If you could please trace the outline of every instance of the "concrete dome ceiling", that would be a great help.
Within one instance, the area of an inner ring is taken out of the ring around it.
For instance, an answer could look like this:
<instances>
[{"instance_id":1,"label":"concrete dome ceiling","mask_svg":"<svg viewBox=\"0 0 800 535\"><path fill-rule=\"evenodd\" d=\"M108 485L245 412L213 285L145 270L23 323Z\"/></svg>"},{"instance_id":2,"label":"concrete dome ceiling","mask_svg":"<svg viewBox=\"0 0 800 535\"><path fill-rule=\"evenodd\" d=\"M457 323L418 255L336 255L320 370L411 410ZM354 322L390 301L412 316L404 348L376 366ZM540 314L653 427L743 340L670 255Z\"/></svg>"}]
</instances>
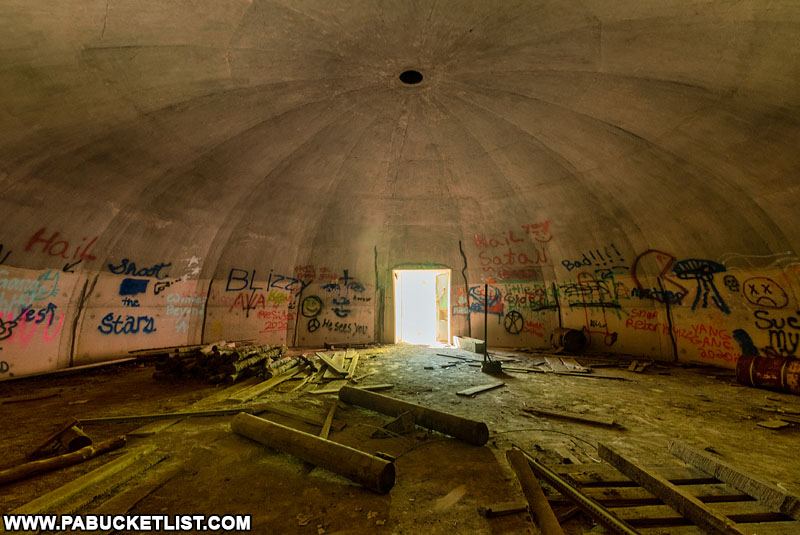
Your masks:
<instances>
[{"instance_id":1,"label":"concrete dome ceiling","mask_svg":"<svg viewBox=\"0 0 800 535\"><path fill-rule=\"evenodd\" d=\"M121 265L122 258L153 269L166 263L185 282L229 281L231 269L293 274L304 265L358 274L367 286L389 292L388 270L400 266L446 266L461 271L460 240L466 250L471 284L503 276L480 268L500 253L481 256L480 237L506 239L516 228L515 240L537 225L547 249L529 248L526 259L539 253L540 279L548 284L570 276L569 262L596 248L613 247L614 259L628 265L645 250L669 251L676 258L769 257L799 250L797 205L800 170L800 4L788 1L455 2L328 2L305 0L137 0L73 1L12 0L3 2L0 33L0 210L4 215L4 266L33 271L59 268L82 257L72 250L91 244L81 263L68 270L87 277ZM76 279L63 308L78 313L82 280ZM398 76L410 68L423 74L421 84L405 85ZM61 342L59 357L82 352L76 339ZM193 319L188 340L212 337ZM234 329L219 336L247 335Z\"/></svg>"}]
</instances>

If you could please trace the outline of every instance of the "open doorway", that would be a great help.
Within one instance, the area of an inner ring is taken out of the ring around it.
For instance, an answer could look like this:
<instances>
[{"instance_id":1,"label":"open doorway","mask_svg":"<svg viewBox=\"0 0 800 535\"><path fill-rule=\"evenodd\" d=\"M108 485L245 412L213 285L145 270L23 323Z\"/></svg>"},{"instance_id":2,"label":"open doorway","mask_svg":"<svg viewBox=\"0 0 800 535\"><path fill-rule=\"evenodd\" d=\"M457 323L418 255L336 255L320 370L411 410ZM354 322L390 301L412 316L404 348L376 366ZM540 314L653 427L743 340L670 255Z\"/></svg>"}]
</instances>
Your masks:
<instances>
[{"instance_id":1,"label":"open doorway","mask_svg":"<svg viewBox=\"0 0 800 535\"><path fill-rule=\"evenodd\" d=\"M428 270L393 270L395 309L395 343L400 342L431 345L438 343L450 344L450 321L449 292L451 271L447 269L430 269Z\"/></svg>"}]
</instances>

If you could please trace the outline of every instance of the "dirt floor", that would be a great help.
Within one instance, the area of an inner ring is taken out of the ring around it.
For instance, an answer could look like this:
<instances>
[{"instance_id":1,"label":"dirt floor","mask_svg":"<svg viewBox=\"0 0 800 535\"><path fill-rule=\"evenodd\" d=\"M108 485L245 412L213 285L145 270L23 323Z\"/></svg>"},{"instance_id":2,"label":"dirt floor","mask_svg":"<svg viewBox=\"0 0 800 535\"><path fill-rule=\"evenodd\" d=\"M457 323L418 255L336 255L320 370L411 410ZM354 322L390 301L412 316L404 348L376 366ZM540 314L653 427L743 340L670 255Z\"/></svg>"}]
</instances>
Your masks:
<instances>
[{"instance_id":1,"label":"dirt floor","mask_svg":"<svg viewBox=\"0 0 800 535\"><path fill-rule=\"evenodd\" d=\"M677 463L666 449L672 439L714 452L720 459L778 485L791 493L800 494L800 465L797 461L800 424L773 431L756 425L775 416L774 410L800 411L800 397L739 385L730 371L706 368L652 365L643 374L626 371L627 361L619 367L598 367L587 377L512 372L497 378L482 373L478 364L438 355L473 355L459 349L400 345L360 350L359 374L373 372L362 384L392 383L394 387L381 393L486 423L490 431L489 442L480 448L418 427L414 434L381 439L370 436L392 418L340 402L333 420L346 426L330 433L330 439L369 453L383 452L395 457L396 483L388 494L378 495L328 471L308 465L290 454L277 452L230 431L230 416L187 418L145 438L129 437L126 447L81 464L0 487L0 512L7 513L142 445L152 444L165 457L160 463L82 510L95 512L112 495L151 484L150 492L129 503L131 514L252 514L253 534L324 534L372 533L403 534L509 534L538 533L526 513L488 519L477 513L481 506L524 499L504 455L515 444L552 467L568 462L597 463L597 442L609 444L644 464ZM0 410L3 414L0 465L8 468L24 461L26 454L71 416L77 419L188 410L190 405L221 390L197 380L155 381L152 362L135 362L68 375L45 376L0 383ZM325 415L337 396L289 392L298 382L288 381L262 398ZM623 428L606 428L526 414L523 407L561 410L614 418ZM83 428L96 442L135 430L152 421L86 424ZM565 533L604 532L579 514L565 525ZM317 435L320 428L269 413L260 416ZM469 398L455 393L468 387L502 381L504 386ZM524 367L538 356L504 351L518 360L505 366ZM14 401L18 396L51 395L39 400ZM604 380L595 376L619 377L625 380ZM601 362L576 356L581 363Z\"/></svg>"}]
</instances>

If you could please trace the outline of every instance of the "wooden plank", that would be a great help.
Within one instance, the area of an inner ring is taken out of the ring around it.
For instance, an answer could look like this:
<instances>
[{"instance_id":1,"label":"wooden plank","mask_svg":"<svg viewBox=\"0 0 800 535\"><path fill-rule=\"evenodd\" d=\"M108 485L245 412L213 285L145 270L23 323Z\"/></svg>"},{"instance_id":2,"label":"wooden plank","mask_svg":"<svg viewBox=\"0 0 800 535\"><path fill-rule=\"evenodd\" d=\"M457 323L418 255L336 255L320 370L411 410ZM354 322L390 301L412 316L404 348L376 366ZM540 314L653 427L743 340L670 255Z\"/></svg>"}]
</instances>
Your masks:
<instances>
[{"instance_id":1,"label":"wooden plank","mask_svg":"<svg viewBox=\"0 0 800 535\"><path fill-rule=\"evenodd\" d=\"M166 413L155 413L135 415L129 415L89 418L80 419L81 424L124 423L151 419L158 420L192 417L212 417L234 415L243 412L251 413L260 411L260 404L251 404L253 405L238 406L230 408L187 411L182 411Z\"/></svg>"},{"instance_id":2,"label":"wooden plank","mask_svg":"<svg viewBox=\"0 0 800 535\"><path fill-rule=\"evenodd\" d=\"M564 411L557 411L548 409L530 408L522 408L524 412L556 418L565 419L587 424L609 427L617 427L617 425L613 418L591 415L580 414Z\"/></svg>"},{"instance_id":3,"label":"wooden plank","mask_svg":"<svg viewBox=\"0 0 800 535\"><path fill-rule=\"evenodd\" d=\"M337 365L335 361L329 357L322 353L316 351L316 356L332 371L336 374L340 376L346 375L347 370Z\"/></svg>"},{"instance_id":4,"label":"wooden plank","mask_svg":"<svg viewBox=\"0 0 800 535\"><path fill-rule=\"evenodd\" d=\"M328 367L323 363L319 368L313 375L311 382L315 384L319 384L319 383L323 382L323 378L325 374L328 369Z\"/></svg>"},{"instance_id":5,"label":"wooden plank","mask_svg":"<svg viewBox=\"0 0 800 535\"><path fill-rule=\"evenodd\" d=\"M345 364L346 357L349 353L350 349L346 349L344 352L340 351L335 352L332 360L339 369L345 370L346 374L347 367Z\"/></svg>"},{"instance_id":6,"label":"wooden plank","mask_svg":"<svg viewBox=\"0 0 800 535\"><path fill-rule=\"evenodd\" d=\"M166 455L156 451L156 446L148 445L128 453L32 501L27 503L12 511L13 514L40 514L51 512L70 513L89 503L96 497L111 491L131 478L164 459Z\"/></svg>"},{"instance_id":7,"label":"wooden plank","mask_svg":"<svg viewBox=\"0 0 800 535\"><path fill-rule=\"evenodd\" d=\"M325 417L316 414L312 412L282 404L276 403L265 403L259 404L259 408L263 408L267 412L276 414L313 425L317 427L322 427L325 423ZM331 429L338 431L344 428L345 424L341 422L331 422Z\"/></svg>"},{"instance_id":8,"label":"wooden plank","mask_svg":"<svg viewBox=\"0 0 800 535\"><path fill-rule=\"evenodd\" d=\"M691 522L671 507L664 505L652 505L650 506L616 507L612 509L617 515L635 527L654 526L673 526L691 524ZM755 501L749 502L733 502L713 504L710 509L734 522L740 523L783 521L790 520L787 516L780 513L771 512ZM743 526L735 526L741 530ZM800 528L800 523L795 526Z\"/></svg>"},{"instance_id":9,"label":"wooden plank","mask_svg":"<svg viewBox=\"0 0 800 535\"><path fill-rule=\"evenodd\" d=\"M334 392L338 392L341 387L345 386L349 382L345 379L341 379L337 380L331 381L324 385L320 385L317 389L308 391L308 393L315 395L321 394L325 394Z\"/></svg>"},{"instance_id":10,"label":"wooden plank","mask_svg":"<svg viewBox=\"0 0 800 535\"><path fill-rule=\"evenodd\" d=\"M232 400L241 402L245 402L263 394L285 381L289 380L301 371L295 367L280 375L271 378L261 383L248 388L231 397Z\"/></svg>"},{"instance_id":11,"label":"wooden plank","mask_svg":"<svg viewBox=\"0 0 800 535\"><path fill-rule=\"evenodd\" d=\"M525 457L519 450L512 449L506 452L507 459L516 475L537 525L543 535L563 535L563 531L543 492L543 491Z\"/></svg>"},{"instance_id":12,"label":"wooden plank","mask_svg":"<svg viewBox=\"0 0 800 535\"><path fill-rule=\"evenodd\" d=\"M154 421L144 425L130 432L126 433L127 436L138 437L148 437L164 430L181 421L183 418L177 418L173 419L166 419Z\"/></svg>"},{"instance_id":13,"label":"wooden plank","mask_svg":"<svg viewBox=\"0 0 800 535\"><path fill-rule=\"evenodd\" d=\"M352 382L357 384L358 383L365 378L375 374L377 373L376 371L372 371L361 375L357 377L352 378L351 381Z\"/></svg>"},{"instance_id":14,"label":"wooden plank","mask_svg":"<svg viewBox=\"0 0 800 535\"><path fill-rule=\"evenodd\" d=\"M559 357L562 363L568 370L573 371L579 373L588 373L592 370L583 366L577 362L574 358L564 357Z\"/></svg>"},{"instance_id":15,"label":"wooden plank","mask_svg":"<svg viewBox=\"0 0 800 535\"><path fill-rule=\"evenodd\" d=\"M329 410L326 418L324 422L319 436L322 438L327 440L329 434L335 411L338 405L338 401L334 401L331 406Z\"/></svg>"},{"instance_id":16,"label":"wooden plank","mask_svg":"<svg viewBox=\"0 0 800 535\"><path fill-rule=\"evenodd\" d=\"M627 459L614 449L600 442L598 446L598 453L602 459L607 461L630 478L635 481L661 499L667 504L696 524L707 531L724 535L745 535L738 529L733 521L713 510L691 495L652 471L646 469Z\"/></svg>"},{"instance_id":17,"label":"wooden plank","mask_svg":"<svg viewBox=\"0 0 800 535\"><path fill-rule=\"evenodd\" d=\"M355 353L351 361L346 378L349 379L353 379L359 360L359 354Z\"/></svg>"},{"instance_id":18,"label":"wooden plank","mask_svg":"<svg viewBox=\"0 0 800 535\"><path fill-rule=\"evenodd\" d=\"M301 389L312 379L313 375L314 374L308 374L305 378L300 381L300 383L290 390L289 393L292 393L297 391Z\"/></svg>"},{"instance_id":19,"label":"wooden plank","mask_svg":"<svg viewBox=\"0 0 800 535\"><path fill-rule=\"evenodd\" d=\"M583 465L567 465L558 467L557 473L564 475L577 485L584 487L634 487L638 485L611 465L590 463ZM685 466L653 465L644 465L646 469L651 470L672 483L678 485L717 484L721 482L714 477L691 467Z\"/></svg>"},{"instance_id":20,"label":"wooden plank","mask_svg":"<svg viewBox=\"0 0 800 535\"><path fill-rule=\"evenodd\" d=\"M559 357L543 357L552 370L556 372L570 372L569 368L563 364Z\"/></svg>"},{"instance_id":21,"label":"wooden plank","mask_svg":"<svg viewBox=\"0 0 800 535\"><path fill-rule=\"evenodd\" d=\"M635 487L588 487L581 489L586 495L608 506L659 505L663 503L660 499L644 488L637 486ZM719 502L731 502L754 501L751 497L726 484L681 485L681 489L694 496L704 503Z\"/></svg>"},{"instance_id":22,"label":"wooden plank","mask_svg":"<svg viewBox=\"0 0 800 535\"><path fill-rule=\"evenodd\" d=\"M106 500L93 510L91 514L102 515L119 515L127 513L134 506L147 496L164 485L182 469L179 465L174 465L161 470L153 469L153 474L143 480ZM115 530L111 529L102 533L109 533Z\"/></svg>"},{"instance_id":23,"label":"wooden plank","mask_svg":"<svg viewBox=\"0 0 800 535\"><path fill-rule=\"evenodd\" d=\"M524 512L528 512L528 504L521 502L505 502L490 505L485 507L479 507L478 510L479 514L487 518L491 518Z\"/></svg>"},{"instance_id":24,"label":"wooden plank","mask_svg":"<svg viewBox=\"0 0 800 535\"><path fill-rule=\"evenodd\" d=\"M772 509L783 512L796 520L800 520L800 498L783 491L776 486L758 479L754 476L736 468L703 452L674 440L669 447L669 451L678 458L753 497Z\"/></svg>"},{"instance_id":25,"label":"wooden plank","mask_svg":"<svg viewBox=\"0 0 800 535\"><path fill-rule=\"evenodd\" d=\"M457 395L464 396L472 396L484 392L505 386L506 382L502 382L498 383L486 384L473 387L457 392Z\"/></svg>"},{"instance_id":26,"label":"wooden plank","mask_svg":"<svg viewBox=\"0 0 800 535\"><path fill-rule=\"evenodd\" d=\"M336 394L346 384L346 380L344 385L343 384L329 388L326 388L310 391L307 393L315 395L326 394ZM376 391L390 389L395 386L392 384L378 384L374 385L365 385L357 387L365 390Z\"/></svg>"}]
</instances>

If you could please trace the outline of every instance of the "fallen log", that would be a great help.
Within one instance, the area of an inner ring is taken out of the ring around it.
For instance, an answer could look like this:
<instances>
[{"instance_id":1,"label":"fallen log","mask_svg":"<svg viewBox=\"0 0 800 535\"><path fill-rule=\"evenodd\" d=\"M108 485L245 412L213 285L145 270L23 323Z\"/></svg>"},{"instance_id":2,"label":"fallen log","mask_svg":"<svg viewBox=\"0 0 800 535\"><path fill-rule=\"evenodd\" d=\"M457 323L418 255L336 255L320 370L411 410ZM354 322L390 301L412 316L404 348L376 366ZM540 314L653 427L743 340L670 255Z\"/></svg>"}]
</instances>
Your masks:
<instances>
[{"instance_id":1,"label":"fallen log","mask_svg":"<svg viewBox=\"0 0 800 535\"><path fill-rule=\"evenodd\" d=\"M506 452L506 458L514 471L538 526L543 535L563 535L563 531L538 482L524 456L520 451L512 449Z\"/></svg>"},{"instance_id":2,"label":"fallen log","mask_svg":"<svg viewBox=\"0 0 800 535\"><path fill-rule=\"evenodd\" d=\"M369 489L380 494L385 494L393 487L395 480L395 468L393 463L350 447L247 414L239 414L232 419L231 426L232 431L274 449L291 454L302 460L340 475L360 484Z\"/></svg>"},{"instance_id":3,"label":"fallen log","mask_svg":"<svg viewBox=\"0 0 800 535\"><path fill-rule=\"evenodd\" d=\"M2 471L0 471L0 485L5 484L32 476L41 473L80 463L99 455L119 448L125 445L127 439L123 436L119 436L90 446L89 445L74 452L42 460L28 462Z\"/></svg>"}]
</instances>

